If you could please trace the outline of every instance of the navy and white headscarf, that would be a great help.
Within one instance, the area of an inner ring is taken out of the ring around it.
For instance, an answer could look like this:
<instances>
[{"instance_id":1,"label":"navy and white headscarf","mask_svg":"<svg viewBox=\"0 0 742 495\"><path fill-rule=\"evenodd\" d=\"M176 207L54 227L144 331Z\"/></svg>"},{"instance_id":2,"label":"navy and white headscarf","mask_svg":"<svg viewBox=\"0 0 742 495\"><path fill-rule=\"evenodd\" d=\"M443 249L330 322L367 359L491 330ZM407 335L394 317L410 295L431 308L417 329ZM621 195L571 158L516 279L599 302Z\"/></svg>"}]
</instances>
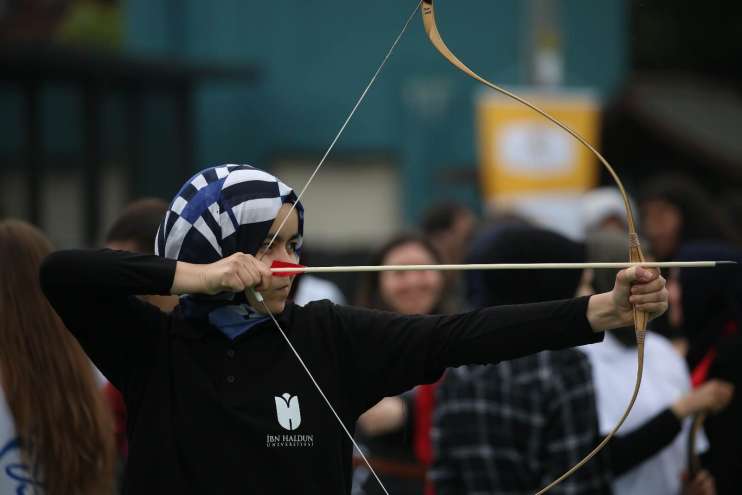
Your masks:
<instances>
[{"instance_id":1,"label":"navy and white headscarf","mask_svg":"<svg viewBox=\"0 0 742 495\"><path fill-rule=\"evenodd\" d=\"M303 236L303 208L293 190L271 174L251 166L229 164L206 169L193 176L181 189L172 202L158 231L155 241L155 253L166 258L197 264L212 263L238 252L255 255L268 234L270 228L282 205L297 203L295 209L299 218L298 233ZM215 296L189 295L181 297L181 306L187 318L206 319L232 340L256 324L269 318L259 315L247 305L243 294L224 293Z\"/></svg>"}]
</instances>

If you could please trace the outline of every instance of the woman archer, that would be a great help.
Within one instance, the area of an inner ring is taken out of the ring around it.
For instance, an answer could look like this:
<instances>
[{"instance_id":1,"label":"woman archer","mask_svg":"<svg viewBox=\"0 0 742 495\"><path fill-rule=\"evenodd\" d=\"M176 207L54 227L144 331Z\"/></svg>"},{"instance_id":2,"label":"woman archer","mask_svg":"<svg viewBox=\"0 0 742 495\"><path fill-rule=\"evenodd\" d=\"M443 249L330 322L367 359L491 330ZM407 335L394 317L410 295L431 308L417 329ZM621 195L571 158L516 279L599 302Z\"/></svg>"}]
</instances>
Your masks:
<instances>
[{"instance_id":1,"label":"woman archer","mask_svg":"<svg viewBox=\"0 0 742 495\"><path fill-rule=\"evenodd\" d=\"M123 394L129 411L128 429L130 450L124 489L130 493L162 491L184 493L350 493L352 446L276 326L281 327L350 432L360 414L384 397L396 395L416 385L436 381L446 367L503 361L548 349L558 349L600 341L604 330L625 326L632 322L632 304L654 317L668 308L664 279L655 272L635 267L620 272L613 291L588 297L518 306L492 307L457 315L417 316L340 306L322 300L302 307L286 302L292 279L272 276L269 267L273 260L297 262L301 251L304 213L293 191L272 175L246 165L228 165L204 170L186 183L172 203L155 240L159 257L112 251L60 251L47 258L41 270L42 287L51 303L98 367ZM180 305L169 316L133 296L141 294L181 294Z\"/></svg>"}]
</instances>

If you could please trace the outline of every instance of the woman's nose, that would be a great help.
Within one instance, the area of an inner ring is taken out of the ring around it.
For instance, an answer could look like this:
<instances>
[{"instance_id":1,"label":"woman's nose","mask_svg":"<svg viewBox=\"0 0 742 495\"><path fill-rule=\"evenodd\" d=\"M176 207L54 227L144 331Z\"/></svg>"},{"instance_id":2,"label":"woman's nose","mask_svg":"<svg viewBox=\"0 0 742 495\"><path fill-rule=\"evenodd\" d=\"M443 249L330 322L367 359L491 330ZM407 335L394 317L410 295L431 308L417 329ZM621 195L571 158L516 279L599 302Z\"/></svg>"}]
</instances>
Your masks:
<instances>
[{"instance_id":1,"label":"woman's nose","mask_svg":"<svg viewBox=\"0 0 742 495\"><path fill-rule=\"evenodd\" d=\"M277 246L277 251L274 259L279 261L294 262L296 261L296 256L289 251L285 245L280 245L282 246Z\"/></svg>"},{"instance_id":2,"label":"woman's nose","mask_svg":"<svg viewBox=\"0 0 742 495\"><path fill-rule=\"evenodd\" d=\"M425 281L425 277L424 272L416 271L406 271L404 278L405 282L412 285L422 285Z\"/></svg>"}]
</instances>

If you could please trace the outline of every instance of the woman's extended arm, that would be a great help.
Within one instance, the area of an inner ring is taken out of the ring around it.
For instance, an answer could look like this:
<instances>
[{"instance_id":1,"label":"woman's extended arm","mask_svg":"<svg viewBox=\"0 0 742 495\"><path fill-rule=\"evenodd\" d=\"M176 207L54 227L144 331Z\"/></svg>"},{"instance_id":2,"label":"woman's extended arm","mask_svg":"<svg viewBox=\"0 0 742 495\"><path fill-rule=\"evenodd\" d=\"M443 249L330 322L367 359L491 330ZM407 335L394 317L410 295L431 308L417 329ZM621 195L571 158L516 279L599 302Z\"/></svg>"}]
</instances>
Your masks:
<instances>
[{"instance_id":1,"label":"woman's extended arm","mask_svg":"<svg viewBox=\"0 0 742 495\"><path fill-rule=\"evenodd\" d=\"M663 279L654 272L633 268L620 272L613 292L568 300L485 308L459 315L411 316L334 306L333 314L347 347L349 375L358 380L354 389L360 392L358 406L361 413L385 396L396 395L418 384L434 382L446 367L470 364L489 364L546 350L555 350L596 342L602 339L601 331L624 326L633 322L632 302L655 317L667 308L667 296Z\"/></svg>"},{"instance_id":2,"label":"woman's extended arm","mask_svg":"<svg viewBox=\"0 0 742 495\"><path fill-rule=\"evenodd\" d=\"M344 370L343 374L351 394L355 395L356 411L360 414L384 397L397 395L415 385L432 382L438 379L446 367L470 364L488 364L515 358L549 349L558 349L596 342L602 339L603 334L594 332L586 318L588 298L519 305L490 307L462 314L424 316L406 315L315 302L305 308L326 308L331 312L320 320L333 322L328 327L338 331Z\"/></svg>"}]
</instances>

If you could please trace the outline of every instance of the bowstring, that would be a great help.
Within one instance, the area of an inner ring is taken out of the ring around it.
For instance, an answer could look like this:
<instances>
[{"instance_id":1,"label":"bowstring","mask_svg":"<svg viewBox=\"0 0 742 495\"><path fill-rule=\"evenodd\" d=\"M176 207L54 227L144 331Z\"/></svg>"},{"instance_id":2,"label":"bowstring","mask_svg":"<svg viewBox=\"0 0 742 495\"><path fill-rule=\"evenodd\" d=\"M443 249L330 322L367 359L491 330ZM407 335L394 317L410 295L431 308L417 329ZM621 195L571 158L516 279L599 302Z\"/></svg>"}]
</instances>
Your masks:
<instances>
[{"instance_id":1,"label":"bowstring","mask_svg":"<svg viewBox=\"0 0 742 495\"><path fill-rule=\"evenodd\" d=\"M419 0L378 67L374 73L342 125L325 152L289 210L282 220L259 259L260 261L269 250L285 224L331 152L377 78L404 34L422 4L422 0ZM389 495L389 493L363 452L318 383L263 299L257 291L253 291L257 300L261 303L280 333L322 397L346 435L378 483L385 495Z\"/></svg>"},{"instance_id":2,"label":"bowstring","mask_svg":"<svg viewBox=\"0 0 742 495\"><path fill-rule=\"evenodd\" d=\"M300 355L289 339L279 323L266 304L262 297L260 301L282 336L311 380L317 390L337 420L343 430L352 443L354 447L358 452L366 465L382 489L385 495L389 495L389 493L361 449L327 397Z\"/></svg>"}]
</instances>

